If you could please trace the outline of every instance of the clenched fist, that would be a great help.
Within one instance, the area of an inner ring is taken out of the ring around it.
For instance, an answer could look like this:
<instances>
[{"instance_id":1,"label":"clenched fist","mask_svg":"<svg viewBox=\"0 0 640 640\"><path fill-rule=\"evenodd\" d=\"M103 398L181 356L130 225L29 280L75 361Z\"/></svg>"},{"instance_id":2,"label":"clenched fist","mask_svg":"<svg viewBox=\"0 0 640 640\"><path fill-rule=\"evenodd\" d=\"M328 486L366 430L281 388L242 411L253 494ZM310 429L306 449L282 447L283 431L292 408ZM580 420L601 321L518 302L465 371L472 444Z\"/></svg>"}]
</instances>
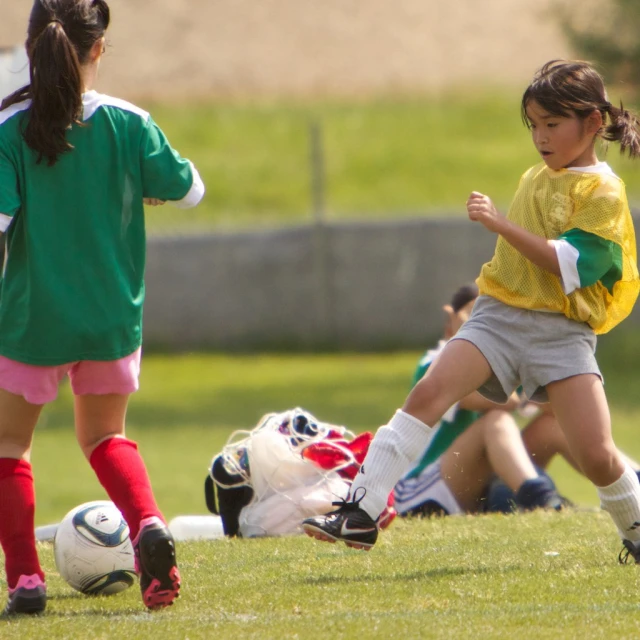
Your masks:
<instances>
[{"instance_id":1,"label":"clenched fist","mask_svg":"<svg viewBox=\"0 0 640 640\"><path fill-rule=\"evenodd\" d=\"M473 221L479 222L489 230L494 232L499 233L506 218L496 209L491 199L486 195L474 191L470 195L466 203L469 218Z\"/></svg>"}]
</instances>

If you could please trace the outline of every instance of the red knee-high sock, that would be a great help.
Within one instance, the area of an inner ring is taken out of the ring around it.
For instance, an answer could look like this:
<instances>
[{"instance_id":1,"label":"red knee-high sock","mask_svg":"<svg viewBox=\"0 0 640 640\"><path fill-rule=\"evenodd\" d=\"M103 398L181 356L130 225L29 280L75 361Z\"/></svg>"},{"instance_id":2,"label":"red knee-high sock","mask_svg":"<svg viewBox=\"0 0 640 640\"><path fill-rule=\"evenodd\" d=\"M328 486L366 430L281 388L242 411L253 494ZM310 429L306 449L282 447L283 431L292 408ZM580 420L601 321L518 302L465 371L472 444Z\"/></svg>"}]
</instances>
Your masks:
<instances>
[{"instance_id":1,"label":"red knee-high sock","mask_svg":"<svg viewBox=\"0 0 640 640\"><path fill-rule=\"evenodd\" d=\"M130 529L130 536L133 541L138 533L141 520L155 516L165 521L156 503L146 468L137 448L136 443L125 438L115 437L102 442L92 453L90 457L90 463L102 485L112 501L122 513Z\"/></svg>"},{"instance_id":2,"label":"red knee-high sock","mask_svg":"<svg viewBox=\"0 0 640 640\"><path fill-rule=\"evenodd\" d=\"M35 496L33 476L30 463L23 460L8 458L0 458L0 543L5 555L5 569L9 588L15 588L20 576L38 574L43 581L44 574L40 565L36 548L34 515L35 511Z\"/></svg>"}]
</instances>

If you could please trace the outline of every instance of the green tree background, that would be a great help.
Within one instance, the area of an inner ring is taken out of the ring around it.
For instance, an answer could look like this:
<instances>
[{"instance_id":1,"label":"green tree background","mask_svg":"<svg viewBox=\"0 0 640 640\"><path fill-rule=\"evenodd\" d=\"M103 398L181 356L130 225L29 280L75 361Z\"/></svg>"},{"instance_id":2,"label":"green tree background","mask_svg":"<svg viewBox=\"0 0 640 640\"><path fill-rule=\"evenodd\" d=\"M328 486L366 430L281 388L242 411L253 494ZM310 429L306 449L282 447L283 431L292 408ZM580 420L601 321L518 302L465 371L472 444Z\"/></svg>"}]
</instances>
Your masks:
<instances>
[{"instance_id":1,"label":"green tree background","mask_svg":"<svg viewBox=\"0 0 640 640\"><path fill-rule=\"evenodd\" d=\"M613 82L618 83L622 91L629 91L637 95L640 89L640 0L583 0L577 3L572 0L561 0L558 4L558 13L561 26L571 45L579 56L593 62L598 63L609 84Z\"/></svg>"}]
</instances>

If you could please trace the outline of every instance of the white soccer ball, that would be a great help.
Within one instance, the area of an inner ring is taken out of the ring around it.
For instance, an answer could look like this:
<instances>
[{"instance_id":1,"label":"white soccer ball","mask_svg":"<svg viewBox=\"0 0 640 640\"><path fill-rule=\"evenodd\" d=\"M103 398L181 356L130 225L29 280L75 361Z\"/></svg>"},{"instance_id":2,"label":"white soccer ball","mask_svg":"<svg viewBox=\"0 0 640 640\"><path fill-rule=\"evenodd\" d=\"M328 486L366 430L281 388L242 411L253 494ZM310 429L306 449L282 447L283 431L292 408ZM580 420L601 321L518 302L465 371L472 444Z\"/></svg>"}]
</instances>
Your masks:
<instances>
[{"instance_id":1,"label":"white soccer ball","mask_svg":"<svg viewBox=\"0 0 640 640\"><path fill-rule=\"evenodd\" d=\"M82 504L70 511L59 524L54 539L54 555L57 568L60 574L70 586L86 595L111 595L127 589L134 583L136 576L134 565L134 553L129 534L129 529L120 512L111 501L95 501Z\"/></svg>"}]
</instances>

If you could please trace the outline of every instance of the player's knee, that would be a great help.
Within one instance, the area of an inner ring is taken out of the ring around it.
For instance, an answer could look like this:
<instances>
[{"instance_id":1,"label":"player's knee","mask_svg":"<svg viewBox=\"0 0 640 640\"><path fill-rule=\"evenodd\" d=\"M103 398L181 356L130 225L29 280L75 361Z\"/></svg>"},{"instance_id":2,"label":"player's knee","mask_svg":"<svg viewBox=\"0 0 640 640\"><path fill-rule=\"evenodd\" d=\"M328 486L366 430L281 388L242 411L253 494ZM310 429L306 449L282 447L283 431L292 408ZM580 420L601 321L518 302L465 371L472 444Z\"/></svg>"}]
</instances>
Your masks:
<instances>
[{"instance_id":1,"label":"player's knee","mask_svg":"<svg viewBox=\"0 0 640 640\"><path fill-rule=\"evenodd\" d=\"M446 390L440 380L435 376L426 376L419 381L414 387L408 397L405 405L405 409L412 413L411 408L418 409L429 407L435 409L441 405L443 406L442 413L444 413L450 406L456 402L455 398L450 403L446 396Z\"/></svg>"},{"instance_id":2,"label":"player's knee","mask_svg":"<svg viewBox=\"0 0 640 640\"><path fill-rule=\"evenodd\" d=\"M616 480L619 474L619 470L620 462L614 447L594 446L585 446L581 452L579 463L582 470L586 477L598 486L606 486Z\"/></svg>"},{"instance_id":3,"label":"player's knee","mask_svg":"<svg viewBox=\"0 0 640 640\"><path fill-rule=\"evenodd\" d=\"M115 437L125 437L119 432L112 432L114 433L102 434L99 436L95 436L77 435L78 442L87 460L91 459L91 455L96 448L105 441Z\"/></svg>"},{"instance_id":4,"label":"player's knee","mask_svg":"<svg viewBox=\"0 0 640 640\"><path fill-rule=\"evenodd\" d=\"M486 433L493 436L510 435L519 436L520 432L516 423L510 413L497 409L487 412L484 417L486 422Z\"/></svg>"}]
</instances>

